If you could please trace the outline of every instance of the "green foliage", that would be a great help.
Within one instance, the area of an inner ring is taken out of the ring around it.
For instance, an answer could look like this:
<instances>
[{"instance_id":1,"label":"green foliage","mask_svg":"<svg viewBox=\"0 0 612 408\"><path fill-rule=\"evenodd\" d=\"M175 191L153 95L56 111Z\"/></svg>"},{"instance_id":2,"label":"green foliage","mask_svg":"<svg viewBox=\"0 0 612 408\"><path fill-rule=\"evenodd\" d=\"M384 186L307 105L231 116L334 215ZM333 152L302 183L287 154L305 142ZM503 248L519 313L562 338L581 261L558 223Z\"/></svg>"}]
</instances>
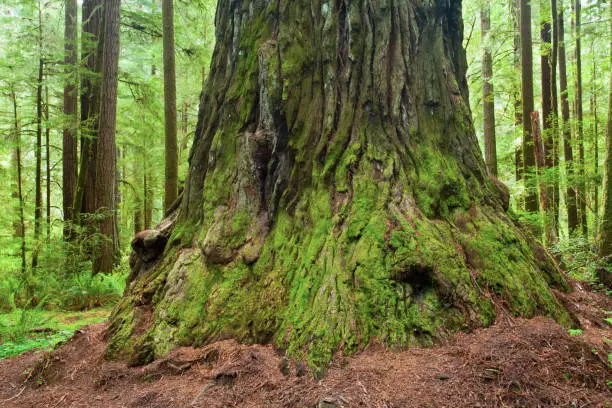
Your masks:
<instances>
[{"instance_id":1,"label":"green foliage","mask_svg":"<svg viewBox=\"0 0 612 408\"><path fill-rule=\"evenodd\" d=\"M0 314L0 359L14 356L33 349L49 349L71 337L74 331L86 325L97 323L105 320L108 314L108 309L98 309L76 313L69 312L45 311L41 304L35 308L19 309L7 314Z\"/></svg>"},{"instance_id":2,"label":"green foliage","mask_svg":"<svg viewBox=\"0 0 612 408\"><path fill-rule=\"evenodd\" d=\"M583 334L583 330L579 329L569 329L568 332L570 336L579 336Z\"/></svg>"},{"instance_id":3,"label":"green foliage","mask_svg":"<svg viewBox=\"0 0 612 408\"><path fill-rule=\"evenodd\" d=\"M608 260L599 258L597 254L597 246L594 239L586 239L582 237L561 240L556 246L551 249L553 254L561 259L561 266L567 271L568 275L574 279L594 285L598 285L599 283L596 272L598 268L611 268L612 264Z\"/></svg>"}]
</instances>

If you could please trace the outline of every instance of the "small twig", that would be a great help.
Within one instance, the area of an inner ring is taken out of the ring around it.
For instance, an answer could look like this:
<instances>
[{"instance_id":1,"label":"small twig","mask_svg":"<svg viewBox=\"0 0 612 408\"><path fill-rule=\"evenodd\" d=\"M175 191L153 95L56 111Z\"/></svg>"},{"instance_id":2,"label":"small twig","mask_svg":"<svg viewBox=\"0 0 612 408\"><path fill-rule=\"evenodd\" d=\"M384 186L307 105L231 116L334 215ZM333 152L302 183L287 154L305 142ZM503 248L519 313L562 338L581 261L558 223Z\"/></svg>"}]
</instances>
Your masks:
<instances>
[{"instance_id":1,"label":"small twig","mask_svg":"<svg viewBox=\"0 0 612 408\"><path fill-rule=\"evenodd\" d=\"M13 400L17 398L23 393L26 388L25 385L20 391L19 393L12 397L1 401L0 402L8 402Z\"/></svg>"},{"instance_id":2,"label":"small twig","mask_svg":"<svg viewBox=\"0 0 612 408\"><path fill-rule=\"evenodd\" d=\"M52 408L54 408L58 406L65 398L67 395L68 394L64 394L60 399Z\"/></svg>"}]
</instances>

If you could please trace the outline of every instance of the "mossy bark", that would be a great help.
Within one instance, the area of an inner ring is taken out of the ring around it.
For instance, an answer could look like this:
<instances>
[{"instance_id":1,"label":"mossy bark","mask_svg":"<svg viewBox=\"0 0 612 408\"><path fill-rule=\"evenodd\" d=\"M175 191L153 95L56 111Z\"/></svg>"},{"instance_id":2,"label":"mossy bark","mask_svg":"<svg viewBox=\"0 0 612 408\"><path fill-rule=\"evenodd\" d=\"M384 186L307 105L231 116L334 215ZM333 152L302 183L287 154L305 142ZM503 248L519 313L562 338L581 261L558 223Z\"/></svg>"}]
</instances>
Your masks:
<instances>
[{"instance_id":1,"label":"mossy bark","mask_svg":"<svg viewBox=\"0 0 612 408\"><path fill-rule=\"evenodd\" d=\"M550 257L515 225L504 210L503 186L488 179L469 110L460 2L447 0L289 1L219 0L216 17L217 41L210 75L202 97L197 132L190 158L189 174L180 208L161 230L170 236L163 256L155 261L137 261L125 296L111 317L109 355L128 356L133 364L145 363L184 343L198 345L230 337L246 342L272 342L297 358L306 357L313 368L322 369L336 350L355 351L376 340L394 346L428 345L454 331L492 324L499 306L517 315L546 314L567 322L568 317L549 287L566 288L566 283Z\"/></svg>"}]
</instances>

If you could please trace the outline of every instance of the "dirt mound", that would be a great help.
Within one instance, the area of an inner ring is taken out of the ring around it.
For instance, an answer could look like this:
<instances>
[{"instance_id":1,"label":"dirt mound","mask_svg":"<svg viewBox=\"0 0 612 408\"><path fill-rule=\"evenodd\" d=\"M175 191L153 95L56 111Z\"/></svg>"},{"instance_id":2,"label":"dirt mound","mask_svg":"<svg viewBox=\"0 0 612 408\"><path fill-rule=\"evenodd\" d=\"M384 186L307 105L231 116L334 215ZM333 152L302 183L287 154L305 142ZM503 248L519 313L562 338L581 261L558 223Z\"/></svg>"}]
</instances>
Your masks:
<instances>
[{"instance_id":1,"label":"dirt mound","mask_svg":"<svg viewBox=\"0 0 612 408\"><path fill-rule=\"evenodd\" d=\"M492 327L469 334L458 334L444 347L393 352L376 345L361 354L350 357L337 356L323 380L315 381L300 362L289 361L270 346L250 346L224 341L202 348L179 348L164 358L144 367L130 368L123 362L104 360L104 324L91 326L78 332L66 345L50 353L36 355L31 353L0 362L0 407L242 407L422 407L555 406L598 407L612 400L612 394L605 381L610 380L611 369L604 363L607 344L598 337L603 332L612 335L603 325L604 310L610 310L610 299L584 291L577 291L563 300L573 305L577 319L588 324L582 337L574 337L550 319L515 320L508 318Z\"/></svg>"}]
</instances>

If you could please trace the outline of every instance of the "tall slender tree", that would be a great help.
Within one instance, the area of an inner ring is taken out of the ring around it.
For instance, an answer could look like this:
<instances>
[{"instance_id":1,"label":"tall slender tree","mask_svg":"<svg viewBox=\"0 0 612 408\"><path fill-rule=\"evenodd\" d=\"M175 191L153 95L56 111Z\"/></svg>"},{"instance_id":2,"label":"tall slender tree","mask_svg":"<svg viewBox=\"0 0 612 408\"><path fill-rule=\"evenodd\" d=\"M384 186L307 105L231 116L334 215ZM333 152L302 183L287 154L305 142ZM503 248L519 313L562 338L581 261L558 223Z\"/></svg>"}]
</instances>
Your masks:
<instances>
[{"instance_id":1,"label":"tall slender tree","mask_svg":"<svg viewBox=\"0 0 612 408\"><path fill-rule=\"evenodd\" d=\"M484 133L485 162L489 176L498 177L497 154L495 120L495 103L494 86L491 81L493 74L493 61L489 41L489 35L491 24L491 15L490 5L481 9L480 13L481 19L481 31L483 46L482 69L483 91L483 111Z\"/></svg>"},{"instance_id":2,"label":"tall slender tree","mask_svg":"<svg viewBox=\"0 0 612 408\"><path fill-rule=\"evenodd\" d=\"M15 235L20 238L20 245L21 273L23 277L27 270L27 261L25 225L25 218L23 188L22 163L21 140L21 128L16 94L13 83L10 91L10 95L13 107L13 140L14 148L15 186L13 194L18 199L17 215L18 213L18 220L15 225Z\"/></svg>"},{"instance_id":3,"label":"tall slender tree","mask_svg":"<svg viewBox=\"0 0 612 408\"><path fill-rule=\"evenodd\" d=\"M556 236L559 237L560 205L560 173L559 169L560 161L560 146L559 123L559 101L557 79L558 58L559 46L559 29L557 0L550 0L550 4L552 23L552 37L550 57L551 74L550 89L552 106L551 135L553 146L553 157L551 163L553 171L553 195L552 200L554 227Z\"/></svg>"},{"instance_id":4,"label":"tall slender tree","mask_svg":"<svg viewBox=\"0 0 612 408\"><path fill-rule=\"evenodd\" d=\"M95 184L97 209L100 213L99 232L103 238L94 265L94 274L101 273L110 273L113 269L115 250L114 245L116 241L115 232L115 221L114 217L116 200L115 189L116 165L116 146L115 141L118 80L119 44L120 38L120 8L121 0L106 0L104 4L104 43L99 132L97 143L96 174Z\"/></svg>"},{"instance_id":5,"label":"tall slender tree","mask_svg":"<svg viewBox=\"0 0 612 408\"><path fill-rule=\"evenodd\" d=\"M35 177L35 209L34 218L35 222L34 229L34 238L35 242L32 257L32 268L36 269L38 264L39 242L41 237L43 204L42 195L42 128L43 104L42 100L43 96L44 67L43 44L43 27L42 6L39 0L38 5L39 34L38 39L38 51L39 55L38 64L38 78L36 90L36 134L35 157L36 164Z\"/></svg>"},{"instance_id":6,"label":"tall slender tree","mask_svg":"<svg viewBox=\"0 0 612 408\"><path fill-rule=\"evenodd\" d=\"M545 225L546 236L548 244L552 244L556 238L554 222L555 220L553 204L554 200L553 178L554 168L554 146L553 123L554 123L552 101L552 69L551 60L552 38L552 30L550 14L550 0L540 0L540 31L541 43L540 47L541 61L541 81L542 115L543 132L540 136L542 140L543 156L540 164L544 165L545 169L538 169L540 181L540 188L544 188L547 192L540 192L540 198L546 198L546 203L541 203ZM538 122L536 130L540 131L540 126ZM532 123L532 130L536 129ZM536 150L536 163L538 160ZM537 151L539 146L535 146Z\"/></svg>"},{"instance_id":7,"label":"tall slender tree","mask_svg":"<svg viewBox=\"0 0 612 408\"><path fill-rule=\"evenodd\" d=\"M568 230L570 235L574 234L578 226L578 216L576 198L576 191L574 187L574 171L573 154L572 137L570 119L570 109L568 91L567 62L564 23L564 15L563 0L558 0L558 21L559 51L558 55L559 61L559 80L562 112L564 155L567 176L566 203L568 218Z\"/></svg>"},{"instance_id":8,"label":"tall slender tree","mask_svg":"<svg viewBox=\"0 0 612 408\"><path fill-rule=\"evenodd\" d=\"M575 0L573 4L573 25L575 41L575 83L574 88L575 92L574 105L576 124L575 122L576 137L579 153L577 189L576 193L579 212L579 220L581 228L581 232L584 237L588 236L587 211L587 202L585 164L584 137L583 122L583 105L582 59L581 44L581 0Z\"/></svg>"},{"instance_id":9,"label":"tall slender tree","mask_svg":"<svg viewBox=\"0 0 612 408\"><path fill-rule=\"evenodd\" d=\"M592 131L593 143L593 173L595 181L599 179L599 126L598 107L597 88L596 84L597 80L597 67L596 60L593 58L592 73L592 88L590 102L590 108L593 119ZM593 182L593 210L594 216L593 233L596 237L599 226L599 182ZM592 55L596 55L593 46L592 51Z\"/></svg>"},{"instance_id":10,"label":"tall slender tree","mask_svg":"<svg viewBox=\"0 0 612 408\"><path fill-rule=\"evenodd\" d=\"M163 0L162 5L163 27L163 48L164 82L165 137L165 180L164 211L168 210L176 200L178 196L178 152L177 129L176 83L175 62L174 25L174 13L173 0Z\"/></svg>"},{"instance_id":11,"label":"tall slender tree","mask_svg":"<svg viewBox=\"0 0 612 408\"><path fill-rule=\"evenodd\" d=\"M603 204L602 221L599 230L599 248L598 252L601 257L608 257L612 256L612 68L609 72L609 98L606 133L604 174L603 191ZM609 9L610 44L609 53L610 67L612 67L612 2L609 2Z\"/></svg>"},{"instance_id":12,"label":"tall slender tree","mask_svg":"<svg viewBox=\"0 0 612 408\"><path fill-rule=\"evenodd\" d=\"M531 114L534 110L533 69L532 28L531 30L531 5L529 0L520 0L520 7L521 61L521 96L522 102L523 158L526 192L525 209L529 212L534 213L538 212L538 205L537 188L535 184L535 179L532 174L535 164L535 155L532 134Z\"/></svg>"},{"instance_id":13,"label":"tall slender tree","mask_svg":"<svg viewBox=\"0 0 612 408\"><path fill-rule=\"evenodd\" d=\"M512 16L514 29L513 50L513 68L517 78L520 77L521 64L520 63L521 58L520 45L520 0L510 0L510 8ZM522 110L520 81L513 91L514 105L514 125L515 135L522 135ZM517 182L522 180L524 171L523 158L522 143L516 147L515 154L515 177Z\"/></svg>"},{"instance_id":14,"label":"tall slender tree","mask_svg":"<svg viewBox=\"0 0 612 408\"><path fill-rule=\"evenodd\" d=\"M45 142L46 186L46 239L49 243L51 235L51 132L49 99L48 74L48 69L45 72L45 103L44 108L45 130Z\"/></svg>"},{"instance_id":15,"label":"tall slender tree","mask_svg":"<svg viewBox=\"0 0 612 408\"><path fill-rule=\"evenodd\" d=\"M64 237L68 239L71 235L71 223L73 219L73 209L78 166L77 149L77 135L78 85L78 71L77 67L78 47L77 21L78 13L77 0L66 0L65 5L65 33L64 42L65 56L64 61L66 73L64 91L64 104L63 108L65 124L63 131L62 162L62 182L63 210L65 223L64 230Z\"/></svg>"}]
</instances>

